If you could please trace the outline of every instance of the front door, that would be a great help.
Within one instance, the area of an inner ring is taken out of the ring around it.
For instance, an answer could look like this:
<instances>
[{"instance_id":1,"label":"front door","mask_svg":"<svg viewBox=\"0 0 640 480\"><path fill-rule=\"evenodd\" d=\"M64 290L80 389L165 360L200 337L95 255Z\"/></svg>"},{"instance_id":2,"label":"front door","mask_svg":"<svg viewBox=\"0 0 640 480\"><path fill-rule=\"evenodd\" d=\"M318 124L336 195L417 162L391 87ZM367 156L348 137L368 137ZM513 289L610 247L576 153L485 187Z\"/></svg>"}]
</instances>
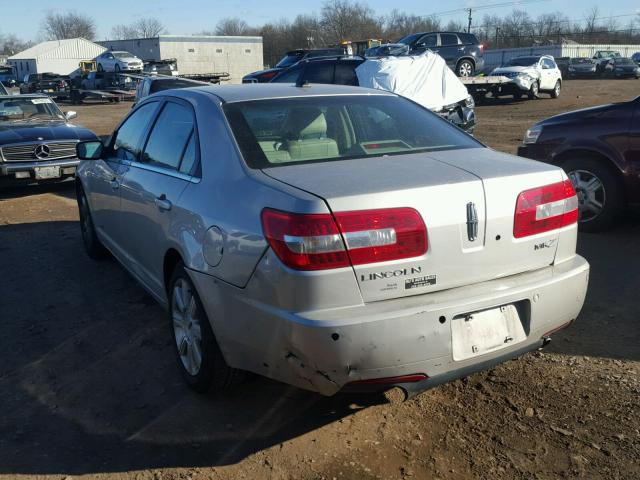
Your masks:
<instances>
[{"instance_id":1,"label":"front door","mask_svg":"<svg viewBox=\"0 0 640 480\"><path fill-rule=\"evenodd\" d=\"M130 162L138 156L143 136L155 113L158 106L157 102L147 104L136 110L125 120L114 134L112 140L105 150L103 160L97 160L86 177L88 185L87 190L95 227L108 248L117 256L122 256L119 227L120 205L121 200L120 189L123 177L129 168Z\"/></svg>"},{"instance_id":2,"label":"front door","mask_svg":"<svg viewBox=\"0 0 640 480\"><path fill-rule=\"evenodd\" d=\"M123 245L130 259L130 268L150 290L160 298L164 295L163 260L171 240L177 234L171 230L174 218L181 213L177 205L184 190L191 184L193 171L197 156L197 137L192 107L188 104L173 99L165 102L160 113L153 126L138 161L131 163L130 168L124 177L121 188L121 208L120 227L123 237Z\"/></svg>"}]
</instances>

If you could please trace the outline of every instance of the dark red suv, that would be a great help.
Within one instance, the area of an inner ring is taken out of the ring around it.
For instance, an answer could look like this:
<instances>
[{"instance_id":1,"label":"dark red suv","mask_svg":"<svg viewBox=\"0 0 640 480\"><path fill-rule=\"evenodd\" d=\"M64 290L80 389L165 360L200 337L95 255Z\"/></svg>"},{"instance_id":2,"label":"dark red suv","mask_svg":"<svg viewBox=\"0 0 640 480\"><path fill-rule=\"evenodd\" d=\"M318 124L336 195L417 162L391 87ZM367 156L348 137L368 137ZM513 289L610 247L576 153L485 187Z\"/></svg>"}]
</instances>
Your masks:
<instances>
[{"instance_id":1,"label":"dark red suv","mask_svg":"<svg viewBox=\"0 0 640 480\"><path fill-rule=\"evenodd\" d=\"M528 130L517 154L521 156L543 161L561 166L571 179L578 194L581 231L600 231L611 227L620 213L627 205L640 204L640 97L630 101L590 108L562 114L541 121Z\"/></svg>"}]
</instances>

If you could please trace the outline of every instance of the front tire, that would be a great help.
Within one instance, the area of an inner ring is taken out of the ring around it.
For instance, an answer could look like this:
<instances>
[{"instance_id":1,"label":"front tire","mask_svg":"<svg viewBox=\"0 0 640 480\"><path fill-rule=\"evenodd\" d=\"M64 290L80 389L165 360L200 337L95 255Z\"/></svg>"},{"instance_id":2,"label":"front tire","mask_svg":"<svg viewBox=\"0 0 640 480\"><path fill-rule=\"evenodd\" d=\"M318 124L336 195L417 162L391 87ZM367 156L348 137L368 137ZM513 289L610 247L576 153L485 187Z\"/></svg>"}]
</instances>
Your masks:
<instances>
[{"instance_id":1,"label":"front tire","mask_svg":"<svg viewBox=\"0 0 640 480\"><path fill-rule=\"evenodd\" d=\"M460 61L457 65L456 69L456 73L458 77L470 77L474 75L475 71L475 67L472 61L464 59Z\"/></svg>"},{"instance_id":2,"label":"front tire","mask_svg":"<svg viewBox=\"0 0 640 480\"><path fill-rule=\"evenodd\" d=\"M555 85L554 88L551 93L551 98L558 99L561 93L561 84L560 80L558 80Z\"/></svg>"},{"instance_id":3,"label":"front tire","mask_svg":"<svg viewBox=\"0 0 640 480\"><path fill-rule=\"evenodd\" d=\"M625 201L621 185L614 171L601 160L590 158L571 158L561 165L571 180L578 196L579 206L579 227L581 231L590 232L599 232L607 230L614 226L624 208Z\"/></svg>"},{"instance_id":4,"label":"front tire","mask_svg":"<svg viewBox=\"0 0 640 480\"><path fill-rule=\"evenodd\" d=\"M536 82L533 82L528 93L529 100L530 99L538 99L539 97L539 84L536 80Z\"/></svg>"},{"instance_id":5,"label":"front tire","mask_svg":"<svg viewBox=\"0 0 640 480\"><path fill-rule=\"evenodd\" d=\"M216 390L225 390L240 380L243 372L228 366L219 348L198 294L181 261L175 268L171 278L168 291L169 297L169 320L173 337L177 361L183 377L188 385L194 390L203 394L212 388Z\"/></svg>"},{"instance_id":6,"label":"front tire","mask_svg":"<svg viewBox=\"0 0 640 480\"><path fill-rule=\"evenodd\" d=\"M114 68L114 72L116 73L120 73L120 69L121 71L119 64L115 64Z\"/></svg>"},{"instance_id":7,"label":"front tire","mask_svg":"<svg viewBox=\"0 0 640 480\"><path fill-rule=\"evenodd\" d=\"M104 71L104 69L102 65L103 64L98 64L97 67L97 71L102 72Z\"/></svg>"},{"instance_id":8,"label":"front tire","mask_svg":"<svg viewBox=\"0 0 640 480\"><path fill-rule=\"evenodd\" d=\"M98 238L96 233L87 199L83 191L80 191L78 195L78 199L80 222L81 232L85 251L90 258L96 260L101 260L108 256L108 251L102 244Z\"/></svg>"}]
</instances>

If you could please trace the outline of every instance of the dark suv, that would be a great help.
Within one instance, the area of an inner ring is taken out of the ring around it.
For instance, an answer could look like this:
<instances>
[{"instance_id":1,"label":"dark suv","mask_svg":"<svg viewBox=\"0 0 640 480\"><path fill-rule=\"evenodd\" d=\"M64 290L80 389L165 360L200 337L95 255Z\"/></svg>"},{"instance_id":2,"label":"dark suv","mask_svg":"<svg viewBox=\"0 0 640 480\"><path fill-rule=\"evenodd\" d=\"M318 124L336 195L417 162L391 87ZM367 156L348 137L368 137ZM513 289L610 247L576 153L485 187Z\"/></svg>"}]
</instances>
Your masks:
<instances>
[{"instance_id":1,"label":"dark suv","mask_svg":"<svg viewBox=\"0 0 640 480\"><path fill-rule=\"evenodd\" d=\"M288 51L282 59L272 68L250 73L243 77L242 83L265 83L271 81L277 74L304 59L331 56L342 55L346 53L345 47L333 47L332 48L316 49L300 49Z\"/></svg>"},{"instance_id":2,"label":"dark suv","mask_svg":"<svg viewBox=\"0 0 640 480\"><path fill-rule=\"evenodd\" d=\"M271 82L276 83L290 83L303 84L307 83L326 84L334 84L360 86L355 69L366 60L361 57L353 57L345 56L343 57L321 58L304 60L279 73ZM471 135L475 127L475 117L474 106L471 100L464 100L453 105L448 106L436 113L441 117L457 126Z\"/></svg>"},{"instance_id":3,"label":"dark suv","mask_svg":"<svg viewBox=\"0 0 640 480\"><path fill-rule=\"evenodd\" d=\"M465 77L472 76L477 72L483 71L484 65L484 47L478 40L474 34L453 32L429 32L427 33L417 33L406 36L397 42L408 45L413 52L419 53L424 50L428 49L444 58L448 66L460 77Z\"/></svg>"}]
</instances>

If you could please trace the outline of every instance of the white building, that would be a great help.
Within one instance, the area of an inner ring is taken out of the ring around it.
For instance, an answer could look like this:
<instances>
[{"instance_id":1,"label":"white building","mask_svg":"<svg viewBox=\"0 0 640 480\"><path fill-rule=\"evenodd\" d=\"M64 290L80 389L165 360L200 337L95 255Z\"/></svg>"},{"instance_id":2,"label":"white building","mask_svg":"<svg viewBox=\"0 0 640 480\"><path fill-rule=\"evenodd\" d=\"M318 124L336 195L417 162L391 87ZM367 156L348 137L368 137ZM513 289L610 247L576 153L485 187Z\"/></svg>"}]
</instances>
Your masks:
<instances>
[{"instance_id":1,"label":"white building","mask_svg":"<svg viewBox=\"0 0 640 480\"><path fill-rule=\"evenodd\" d=\"M26 74L50 72L66 76L79 69L79 61L93 59L105 51L105 47L82 38L73 38L75 39L57 40L43 42L8 58L7 63L15 67L19 79L23 79Z\"/></svg>"},{"instance_id":2,"label":"white building","mask_svg":"<svg viewBox=\"0 0 640 480\"><path fill-rule=\"evenodd\" d=\"M130 52L144 60L162 60L176 58L180 74L230 73L230 83L240 83L243 76L249 73L263 68L263 46L262 37L256 36L201 36L160 35L154 38L104 41L98 43L111 50L122 50Z\"/></svg>"}]
</instances>

